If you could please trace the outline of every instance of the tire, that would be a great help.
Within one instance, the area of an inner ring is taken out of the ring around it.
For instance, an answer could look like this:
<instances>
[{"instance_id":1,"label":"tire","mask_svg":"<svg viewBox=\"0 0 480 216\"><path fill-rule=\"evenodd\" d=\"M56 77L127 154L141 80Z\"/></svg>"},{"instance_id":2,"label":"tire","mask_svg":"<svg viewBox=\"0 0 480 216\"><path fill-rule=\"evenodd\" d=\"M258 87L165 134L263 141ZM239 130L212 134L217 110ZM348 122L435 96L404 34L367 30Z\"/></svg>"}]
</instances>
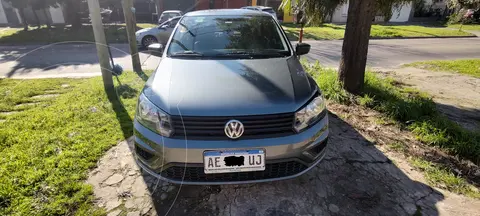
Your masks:
<instances>
[{"instance_id":1,"label":"tire","mask_svg":"<svg viewBox=\"0 0 480 216\"><path fill-rule=\"evenodd\" d=\"M148 48L148 46L154 43L158 43L158 41L154 36L149 35L145 36L142 40L142 45L144 48Z\"/></svg>"}]
</instances>

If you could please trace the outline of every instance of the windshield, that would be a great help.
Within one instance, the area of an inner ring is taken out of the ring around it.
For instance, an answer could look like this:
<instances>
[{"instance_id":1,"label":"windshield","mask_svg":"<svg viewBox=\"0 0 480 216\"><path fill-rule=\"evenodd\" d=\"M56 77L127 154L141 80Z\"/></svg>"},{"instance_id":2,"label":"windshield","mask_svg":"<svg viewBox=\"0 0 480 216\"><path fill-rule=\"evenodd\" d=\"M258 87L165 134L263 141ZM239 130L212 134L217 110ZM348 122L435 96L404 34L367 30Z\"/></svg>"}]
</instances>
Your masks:
<instances>
[{"instance_id":1,"label":"windshield","mask_svg":"<svg viewBox=\"0 0 480 216\"><path fill-rule=\"evenodd\" d=\"M165 25L169 25L168 26L173 28L177 23L180 18L174 18L176 19L171 19L164 22L157 26L160 27L161 27Z\"/></svg>"},{"instance_id":2,"label":"windshield","mask_svg":"<svg viewBox=\"0 0 480 216\"><path fill-rule=\"evenodd\" d=\"M275 12L272 8L269 8L261 10L264 12L267 12L271 14L275 14Z\"/></svg>"},{"instance_id":3,"label":"windshield","mask_svg":"<svg viewBox=\"0 0 480 216\"><path fill-rule=\"evenodd\" d=\"M198 56L242 56L250 58L280 57L290 55L290 50L284 37L272 17L266 16L189 16L183 18L179 23L167 51L167 56L174 57L181 53L183 57L186 54Z\"/></svg>"},{"instance_id":4,"label":"windshield","mask_svg":"<svg viewBox=\"0 0 480 216\"><path fill-rule=\"evenodd\" d=\"M164 17L168 18L172 18L176 16L177 16L181 15L177 12L168 12L166 13L162 13L161 17L164 18Z\"/></svg>"}]
</instances>

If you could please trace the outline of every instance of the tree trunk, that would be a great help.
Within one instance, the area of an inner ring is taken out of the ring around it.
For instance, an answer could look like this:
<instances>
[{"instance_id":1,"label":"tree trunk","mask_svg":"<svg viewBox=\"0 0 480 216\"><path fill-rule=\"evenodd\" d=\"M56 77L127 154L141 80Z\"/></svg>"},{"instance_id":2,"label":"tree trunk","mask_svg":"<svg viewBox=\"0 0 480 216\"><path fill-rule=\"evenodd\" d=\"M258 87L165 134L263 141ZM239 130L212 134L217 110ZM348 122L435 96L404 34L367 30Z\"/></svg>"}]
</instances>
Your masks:
<instances>
[{"instance_id":1,"label":"tree trunk","mask_svg":"<svg viewBox=\"0 0 480 216\"><path fill-rule=\"evenodd\" d=\"M155 0L155 3L157 15L157 19L156 20L155 19L153 23L158 23L158 21L160 18L160 16L163 10L163 0Z\"/></svg>"},{"instance_id":2,"label":"tree trunk","mask_svg":"<svg viewBox=\"0 0 480 216\"><path fill-rule=\"evenodd\" d=\"M42 28L41 27L41 23L37 13L35 9L32 8L33 13L37 24L38 29Z\"/></svg>"},{"instance_id":3,"label":"tree trunk","mask_svg":"<svg viewBox=\"0 0 480 216\"><path fill-rule=\"evenodd\" d=\"M80 15L78 13L78 8L80 8L80 5L81 1L75 0L67 0L66 3L66 7L68 19L68 21L72 26L72 28L76 29L80 28L82 24Z\"/></svg>"},{"instance_id":4,"label":"tree trunk","mask_svg":"<svg viewBox=\"0 0 480 216\"><path fill-rule=\"evenodd\" d=\"M372 21L375 11L375 0L350 0L348 12L347 23L345 32L339 69L339 76L338 78L343 85L343 88L349 92L355 94L359 94L363 89L366 63L368 51L368 47Z\"/></svg>"},{"instance_id":5,"label":"tree trunk","mask_svg":"<svg viewBox=\"0 0 480 216\"><path fill-rule=\"evenodd\" d=\"M19 8L21 9L18 9L20 17L22 20L23 25L24 27L24 31L28 31L28 25L24 12L24 8Z\"/></svg>"},{"instance_id":6,"label":"tree trunk","mask_svg":"<svg viewBox=\"0 0 480 216\"><path fill-rule=\"evenodd\" d=\"M50 19L47 13L45 8L42 9L44 15L47 27L48 28L50 29L51 27Z\"/></svg>"},{"instance_id":7,"label":"tree trunk","mask_svg":"<svg viewBox=\"0 0 480 216\"><path fill-rule=\"evenodd\" d=\"M135 72L140 73L142 72L141 64L138 51L136 39L135 35L136 29L136 24L135 15L132 11L131 9L134 5L132 0L122 0L122 6L125 19L126 26L127 32L127 36L129 44L132 61L133 68Z\"/></svg>"},{"instance_id":8,"label":"tree trunk","mask_svg":"<svg viewBox=\"0 0 480 216\"><path fill-rule=\"evenodd\" d=\"M112 66L110 62L110 55L108 50L107 43L101 17L100 10L100 6L98 0L88 0L87 5L88 3L89 12L91 17L94 36L97 52L97 54L99 61L105 90L109 99L116 97L112 75Z\"/></svg>"}]
</instances>

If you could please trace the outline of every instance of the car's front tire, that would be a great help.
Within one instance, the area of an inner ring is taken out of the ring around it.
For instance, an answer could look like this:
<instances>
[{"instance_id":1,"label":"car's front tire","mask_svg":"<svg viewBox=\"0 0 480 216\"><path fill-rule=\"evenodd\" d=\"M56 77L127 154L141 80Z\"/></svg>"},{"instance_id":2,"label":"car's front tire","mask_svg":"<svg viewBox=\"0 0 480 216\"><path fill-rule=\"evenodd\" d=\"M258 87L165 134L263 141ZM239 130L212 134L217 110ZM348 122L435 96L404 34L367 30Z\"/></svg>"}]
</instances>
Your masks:
<instances>
[{"instance_id":1,"label":"car's front tire","mask_svg":"<svg viewBox=\"0 0 480 216\"><path fill-rule=\"evenodd\" d=\"M157 37L156 39L154 36L148 35L146 36L142 39L142 46L146 48L148 48L149 45L156 43L158 43Z\"/></svg>"}]
</instances>

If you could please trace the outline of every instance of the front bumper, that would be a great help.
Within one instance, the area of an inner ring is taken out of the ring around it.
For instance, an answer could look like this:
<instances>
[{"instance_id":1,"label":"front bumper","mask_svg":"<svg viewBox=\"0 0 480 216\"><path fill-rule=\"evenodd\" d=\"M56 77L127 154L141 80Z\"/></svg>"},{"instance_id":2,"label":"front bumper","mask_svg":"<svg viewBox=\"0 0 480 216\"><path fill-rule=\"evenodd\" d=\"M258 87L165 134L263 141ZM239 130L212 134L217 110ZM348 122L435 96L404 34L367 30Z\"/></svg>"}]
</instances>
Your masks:
<instances>
[{"instance_id":1,"label":"front bumper","mask_svg":"<svg viewBox=\"0 0 480 216\"><path fill-rule=\"evenodd\" d=\"M253 183L288 179L302 175L321 161L325 154L329 131L328 126L328 114L323 119L303 132L289 136L263 139L229 140L195 140L175 139L163 137L151 131L135 121L134 126L135 157L138 165L148 173L160 179L179 184L190 184L207 185ZM203 174L203 152L207 150L240 150L264 148L266 152L266 170L253 172L221 174Z\"/></svg>"}]
</instances>

